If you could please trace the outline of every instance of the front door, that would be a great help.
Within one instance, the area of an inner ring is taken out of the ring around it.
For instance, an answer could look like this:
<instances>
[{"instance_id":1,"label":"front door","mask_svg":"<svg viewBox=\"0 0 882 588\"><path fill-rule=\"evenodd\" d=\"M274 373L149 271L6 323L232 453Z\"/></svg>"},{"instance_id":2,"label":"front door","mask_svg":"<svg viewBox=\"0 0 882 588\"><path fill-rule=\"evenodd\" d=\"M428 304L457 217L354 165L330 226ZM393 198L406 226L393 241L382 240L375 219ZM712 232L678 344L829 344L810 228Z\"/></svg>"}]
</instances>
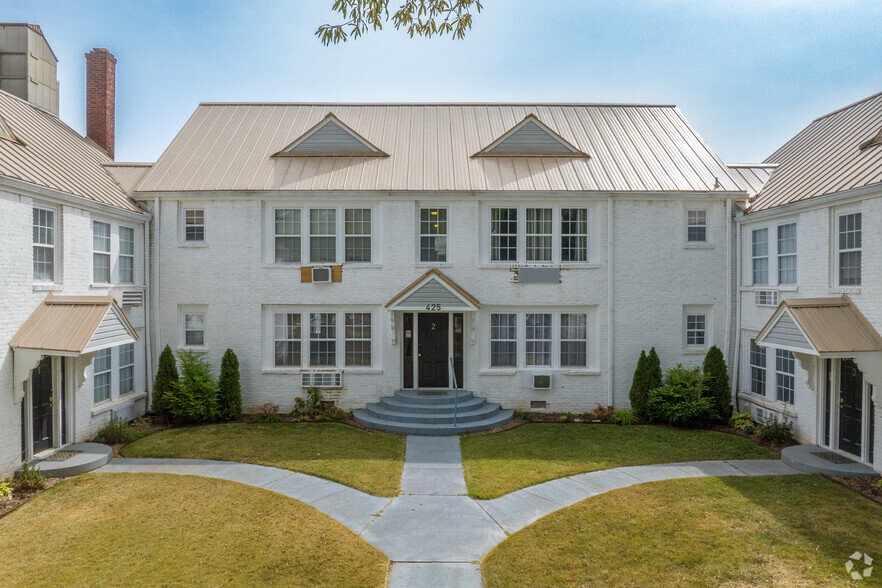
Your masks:
<instances>
[{"instance_id":1,"label":"front door","mask_svg":"<svg viewBox=\"0 0 882 588\"><path fill-rule=\"evenodd\" d=\"M52 445L52 427L53 389L52 356L42 358L37 368L32 371L31 379L32 385L32 415L33 449L34 454L49 449Z\"/></svg>"},{"instance_id":2,"label":"front door","mask_svg":"<svg viewBox=\"0 0 882 588\"><path fill-rule=\"evenodd\" d=\"M863 398L863 376L854 361L847 359L842 359L840 369L840 398L839 421L839 449L861 458Z\"/></svg>"},{"instance_id":3,"label":"front door","mask_svg":"<svg viewBox=\"0 0 882 588\"><path fill-rule=\"evenodd\" d=\"M418 373L419 387L432 388L449 388L448 364L449 350L449 315L437 313L425 314L420 313L418 317Z\"/></svg>"}]
</instances>

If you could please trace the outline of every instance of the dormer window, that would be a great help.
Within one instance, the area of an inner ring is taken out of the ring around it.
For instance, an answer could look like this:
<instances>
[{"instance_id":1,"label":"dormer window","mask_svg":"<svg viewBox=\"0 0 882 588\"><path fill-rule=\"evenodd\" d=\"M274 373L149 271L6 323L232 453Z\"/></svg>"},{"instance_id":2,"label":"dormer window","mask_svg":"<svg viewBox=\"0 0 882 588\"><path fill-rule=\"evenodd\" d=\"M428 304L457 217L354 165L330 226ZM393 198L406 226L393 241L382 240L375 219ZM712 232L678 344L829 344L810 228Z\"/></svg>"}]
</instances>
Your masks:
<instances>
[{"instance_id":1,"label":"dormer window","mask_svg":"<svg viewBox=\"0 0 882 588\"><path fill-rule=\"evenodd\" d=\"M372 144L363 137L347 126L330 112L325 118L297 139L274 156L337 156L360 157L387 157L388 155Z\"/></svg>"},{"instance_id":2,"label":"dormer window","mask_svg":"<svg viewBox=\"0 0 882 588\"><path fill-rule=\"evenodd\" d=\"M570 143L543 123L534 115L530 114L522 121L472 157L493 156L567 157L590 157Z\"/></svg>"}]
</instances>

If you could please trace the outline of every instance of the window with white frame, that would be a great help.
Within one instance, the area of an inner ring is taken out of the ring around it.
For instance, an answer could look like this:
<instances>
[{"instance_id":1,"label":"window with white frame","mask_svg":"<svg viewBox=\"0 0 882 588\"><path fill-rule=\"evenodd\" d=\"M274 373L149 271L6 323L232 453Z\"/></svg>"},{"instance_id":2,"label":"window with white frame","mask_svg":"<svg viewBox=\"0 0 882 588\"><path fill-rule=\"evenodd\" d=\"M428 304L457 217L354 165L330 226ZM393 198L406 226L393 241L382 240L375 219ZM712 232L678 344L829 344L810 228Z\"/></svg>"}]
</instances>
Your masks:
<instances>
[{"instance_id":1,"label":"window with white frame","mask_svg":"<svg viewBox=\"0 0 882 588\"><path fill-rule=\"evenodd\" d=\"M777 227L777 248L778 284L797 284L797 245L796 222L779 225Z\"/></svg>"},{"instance_id":2,"label":"window with white frame","mask_svg":"<svg viewBox=\"0 0 882 588\"><path fill-rule=\"evenodd\" d=\"M576 262L588 262L588 219L587 208L562 208L561 213L561 263Z\"/></svg>"},{"instance_id":3,"label":"window with white frame","mask_svg":"<svg viewBox=\"0 0 882 588\"><path fill-rule=\"evenodd\" d=\"M371 236L372 232L371 209L367 208L345 209L344 216L344 261L352 263L360 262L367 263L371 262L372 240Z\"/></svg>"},{"instance_id":4,"label":"window with white frame","mask_svg":"<svg viewBox=\"0 0 882 588\"><path fill-rule=\"evenodd\" d=\"M765 396L766 392L766 349L757 345L755 339L750 339L749 361L750 369L750 390L755 394Z\"/></svg>"},{"instance_id":5,"label":"window with white frame","mask_svg":"<svg viewBox=\"0 0 882 588\"><path fill-rule=\"evenodd\" d=\"M751 248L753 285L763 285L768 284L768 228L762 228L752 230Z\"/></svg>"},{"instance_id":6,"label":"window with white frame","mask_svg":"<svg viewBox=\"0 0 882 588\"><path fill-rule=\"evenodd\" d=\"M36 207L33 210L33 274L35 280L51 282L55 280L55 243L56 239L55 224L55 211Z\"/></svg>"},{"instance_id":7,"label":"window with white frame","mask_svg":"<svg viewBox=\"0 0 882 588\"><path fill-rule=\"evenodd\" d=\"M857 286L861 285L862 240L861 213L856 213L838 215L838 281L840 286Z\"/></svg>"},{"instance_id":8,"label":"window with white frame","mask_svg":"<svg viewBox=\"0 0 882 588\"><path fill-rule=\"evenodd\" d=\"M518 226L517 218L518 212L516 208L492 208L491 213L491 260L495 262L517 262L518 252Z\"/></svg>"},{"instance_id":9,"label":"window with white frame","mask_svg":"<svg viewBox=\"0 0 882 588\"><path fill-rule=\"evenodd\" d=\"M132 343L119 346L119 395L121 396L130 393L134 391L134 375L135 353L135 345Z\"/></svg>"},{"instance_id":10,"label":"window with white frame","mask_svg":"<svg viewBox=\"0 0 882 588\"><path fill-rule=\"evenodd\" d=\"M205 312L199 311L188 311L184 313L184 342L185 346L189 346L200 347L205 345Z\"/></svg>"},{"instance_id":11,"label":"window with white frame","mask_svg":"<svg viewBox=\"0 0 882 588\"><path fill-rule=\"evenodd\" d=\"M525 366L550 366L552 357L552 314L527 313L525 319Z\"/></svg>"},{"instance_id":12,"label":"window with white frame","mask_svg":"<svg viewBox=\"0 0 882 588\"><path fill-rule=\"evenodd\" d=\"M420 263L447 262L447 236L448 232L447 221L447 208L421 208L419 225L420 229Z\"/></svg>"},{"instance_id":13,"label":"window with white frame","mask_svg":"<svg viewBox=\"0 0 882 588\"><path fill-rule=\"evenodd\" d=\"M309 209L310 259L310 263L336 263L336 209Z\"/></svg>"},{"instance_id":14,"label":"window with white frame","mask_svg":"<svg viewBox=\"0 0 882 588\"><path fill-rule=\"evenodd\" d=\"M527 262L552 262L552 247L553 229L552 208L526 208L526 223L525 258Z\"/></svg>"},{"instance_id":15,"label":"window with white frame","mask_svg":"<svg viewBox=\"0 0 882 588\"><path fill-rule=\"evenodd\" d=\"M560 315L560 366L565 367L587 367L587 338L588 334L587 315L583 313L565 313Z\"/></svg>"},{"instance_id":16,"label":"window with white frame","mask_svg":"<svg viewBox=\"0 0 882 588\"><path fill-rule=\"evenodd\" d=\"M184 209L184 238L185 242L205 242L205 209Z\"/></svg>"},{"instance_id":17,"label":"window with white frame","mask_svg":"<svg viewBox=\"0 0 882 588\"><path fill-rule=\"evenodd\" d=\"M776 399L784 403L794 404L795 377L795 359L791 351L776 349Z\"/></svg>"},{"instance_id":18,"label":"window with white frame","mask_svg":"<svg viewBox=\"0 0 882 588\"><path fill-rule=\"evenodd\" d=\"M490 317L490 367L517 367L517 313L492 313Z\"/></svg>"},{"instance_id":19,"label":"window with white frame","mask_svg":"<svg viewBox=\"0 0 882 588\"><path fill-rule=\"evenodd\" d=\"M134 228L123 226L119 226L119 252L118 256L119 278L119 283L134 283L134 266L135 244L135 233Z\"/></svg>"},{"instance_id":20,"label":"window with white frame","mask_svg":"<svg viewBox=\"0 0 882 588\"><path fill-rule=\"evenodd\" d=\"M691 210L687 212L687 242L694 243L702 243L707 242L707 210Z\"/></svg>"},{"instance_id":21,"label":"window with white frame","mask_svg":"<svg viewBox=\"0 0 882 588\"><path fill-rule=\"evenodd\" d=\"M111 283L111 224L98 221L93 221L93 283Z\"/></svg>"},{"instance_id":22,"label":"window with white frame","mask_svg":"<svg viewBox=\"0 0 882 588\"><path fill-rule=\"evenodd\" d=\"M301 313L278 312L274 315L274 336L273 340L274 354L274 367L299 367L301 363L302 336L301 323Z\"/></svg>"},{"instance_id":23,"label":"window with white frame","mask_svg":"<svg viewBox=\"0 0 882 588\"><path fill-rule=\"evenodd\" d=\"M108 348L99 351L95 353L92 364L93 372L93 382L94 402L97 403L110 399L111 393L111 388L112 350Z\"/></svg>"},{"instance_id":24,"label":"window with white frame","mask_svg":"<svg viewBox=\"0 0 882 588\"><path fill-rule=\"evenodd\" d=\"M371 334L371 313L345 313L345 366L371 366L371 349L372 345Z\"/></svg>"},{"instance_id":25,"label":"window with white frame","mask_svg":"<svg viewBox=\"0 0 882 588\"><path fill-rule=\"evenodd\" d=\"M702 347L706 346L707 338L707 316L704 314L686 314L686 345Z\"/></svg>"},{"instance_id":26,"label":"window with white frame","mask_svg":"<svg viewBox=\"0 0 882 588\"><path fill-rule=\"evenodd\" d=\"M274 212L274 262L279 263L301 263L301 209L286 209L276 208Z\"/></svg>"},{"instance_id":27,"label":"window with white frame","mask_svg":"<svg viewBox=\"0 0 882 588\"><path fill-rule=\"evenodd\" d=\"M336 320L336 313L310 313L310 367L336 366L336 341L337 337Z\"/></svg>"}]
</instances>

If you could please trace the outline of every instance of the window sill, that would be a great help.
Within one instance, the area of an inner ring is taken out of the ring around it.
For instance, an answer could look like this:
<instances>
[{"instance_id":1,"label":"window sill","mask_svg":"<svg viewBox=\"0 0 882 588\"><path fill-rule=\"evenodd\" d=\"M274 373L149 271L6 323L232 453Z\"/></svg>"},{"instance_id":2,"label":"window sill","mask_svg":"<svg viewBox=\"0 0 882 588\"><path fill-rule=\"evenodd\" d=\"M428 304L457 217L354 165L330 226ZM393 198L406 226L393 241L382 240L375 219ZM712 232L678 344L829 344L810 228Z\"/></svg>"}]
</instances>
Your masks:
<instances>
[{"instance_id":1,"label":"window sill","mask_svg":"<svg viewBox=\"0 0 882 588\"><path fill-rule=\"evenodd\" d=\"M206 353L210 352L208 348L204 346L179 346L176 351L183 352L187 352L187 351L200 354Z\"/></svg>"},{"instance_id":2,"label":"window sill","mask_svg":"<svg viewBox=\"0 0 882 588\"><path fill-rule=\"evenodd\" d=\"M483 263L479 265L479 269L486 269L505 270L512 271L517 269L518 265L515 263L506 262L504 263Z\"/></svg>"},{"instance_id":3,"label":"window sill","mask_svg":"<svg viewBox=\"0 0 882 588\"><path fill-rule=\"evenodd\" d=\"M600 369L598 370L588 368L588 369L562 369L562 375L567 376L597 376L601 375Z\"/></svg>"},{"instance_id":4,"label":"window sill","mask_svg":"<svg viewBox=\"0 0 882 588\"><path fill-rule=\"evenodd\" d=\"M186 248L208 248L208 243L204 241L200 242L179 242L177 247Z\"/></svg>"},{"instance_id":5,"label":"window sill","mask_svg":"<svg viewBox=\"0 0 882 588\"><path fill-rule=\"evenodd\" d=\"M91 411L91 416L97 416L106 412L124 407L132 404L136 401L147 397L147 393L142 391L143 392L132 392L122 396L115 402L109 399L94 405Z\"/></svg>"},{"instance_id":6,"label":"window sill","mask_svg":"<svg viewBox=\"0 0 882 588\"><path fill-rule=\"evenodd\" d=\"M600 263L563 263L558 267L562 270L583 269L599 269L602 267Z\"/></svg>"},{"instance_id":7,"label":"window sill","mask_svg":"<svg viewBox=\"0 0 882 588\"><path fill-rule=\"evenodd\" d=\"M92 283L89 287L90 290L104 290L109 289L114 287L114 284L110 283Z\"/></svg>"},{"instance_id":8,"label":"window sill","mask_svg":"<svg viewBox=\"0 0 882 588\"><path fill-rule=\"evenodd\" d=\"M782 292L794 292L798 291L798 284L784 284L782 285L755 285L743 286L739 288L739 291L744 292L753 292L759 290L776 290Z\"/></svg>"},{"instance_id":9,"label":"window sill","mask_svg":"<svg viewBox=\"0 0 882 588\"><path fill-rule=\"evenodd\" d=\"M706 355L710 348L709 346L684 346L682 350L683 355Z\"/></svg>"},{"instance_id":10,"label":"window sill","mask_svg":"<svg viewBox=\"0 0 882 588\"><path fill-rule=\"evenodd\" d=\"M699 242L688 242L684 244L684 249L688 249L705 250L715 249L715 244L711 243Z\"/></svg>"},{"instance_id":11,"label":"window sill","mask_svg":"<svg viewBox=\"0 0 882 588\"><path fill-rule=\"evenodd\" d=\"M385 373L383 368L370 368L366 367L362 368L356 367L339 367L324 366L319 368L301 367L284 368L266 367L262 368L261 373L265 374L286 375L298 375L304 372L308 372L313 370L334 371L342 371L347 374L360 375L377 375Z\"/></svg>"},{"instance_id":12,"label":"window sill","mask_svg":"<svg viewBox=\"0 0 882 588\"><path fill-rule=\"evenodd\" d=\"M452 268L454 263L449 262L418 262L414 265L419 268Z\"/></svg>"},{"instance_id":13,"label":"window sill","mask_svg":"<svg viewBox=\"0 0 882 588\"><path fill-rule=\"evenodd\" d=\"M478 375L483 376L513 376L518 374L518 368L489 368L487 369L482 369L478 371Z\"/></svg>"},{"instance_id":14,"label":"window sill","mask_svg":"<svg viewBox=\"0 0 882 588\"><path fill-rule=\"evenodd\" d=\"M783 414L786 412L788 419L794 419L798 418L798 412L795 407L795 405L772 399L747 391L740 391L739 396L744 399L765 409Z\"/></svg>"},{"instance_id":15,"label":"window sill","mask_svg":"<svg viewBox=\"0 0 882 588\"><path fill-rule=\"evenodd\" d=\"M51 292L64 290L62 284L53 283L33 283L33 292Z\"/></svg>"},{"instance_id":16,"label":"window sill","mask_svg":"<svg viewBox=\"0 0 882 588\"><path fill-rule=\"evenodd\" d=\"M829 289L829 294L861 294L861 286L846 287L842 287L834 287Z\"/></svg>"}]
</instances>

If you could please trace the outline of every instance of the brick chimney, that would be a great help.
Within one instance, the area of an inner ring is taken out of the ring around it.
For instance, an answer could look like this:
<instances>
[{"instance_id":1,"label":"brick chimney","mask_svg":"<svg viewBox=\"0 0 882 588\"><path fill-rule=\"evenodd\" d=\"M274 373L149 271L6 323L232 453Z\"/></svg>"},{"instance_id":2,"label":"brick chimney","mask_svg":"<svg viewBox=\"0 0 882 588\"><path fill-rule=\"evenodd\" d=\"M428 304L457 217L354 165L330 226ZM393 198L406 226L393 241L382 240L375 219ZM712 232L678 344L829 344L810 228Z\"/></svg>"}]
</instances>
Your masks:
<instances>
[{"instance_id":1,"label":"brick chimney","mask_svg":"<svg viewBox=\"0 0 882 588\"><path fill-rule=\"evenodd\" d=\"M114 160L115 136L115 72L116 58L105 48L96 48L85 54L86 60L86 135L105 150L110 158Z\"/></svg>"}]
</instances>

